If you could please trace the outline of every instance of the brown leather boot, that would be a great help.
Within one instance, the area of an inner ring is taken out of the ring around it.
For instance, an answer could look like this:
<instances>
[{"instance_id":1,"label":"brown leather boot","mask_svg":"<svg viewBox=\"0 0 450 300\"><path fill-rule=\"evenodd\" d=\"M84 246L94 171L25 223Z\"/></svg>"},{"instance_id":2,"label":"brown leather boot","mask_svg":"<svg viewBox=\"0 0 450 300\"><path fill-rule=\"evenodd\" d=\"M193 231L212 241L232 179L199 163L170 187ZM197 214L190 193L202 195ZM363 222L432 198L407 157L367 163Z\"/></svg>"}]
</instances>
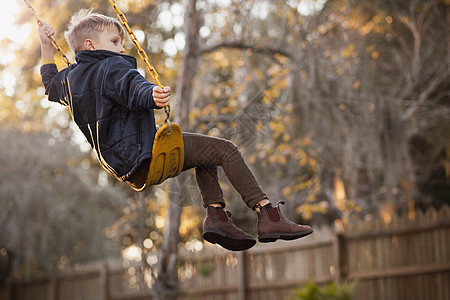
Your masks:
<instances>
[{"instance_id":1,"label":"brown leather boot","mask_svg":"<svg viewBox=\"0 0 450 300\"><path fill-rule=\"evenodd\" d=\"M230 218L231 217L231 213L219 207L208 206L206 209L206 217L203 224L203 238L211 243L220 245L224 248L233 251L240 251L248 249L252 247L256 244L256 240L251 236L233 224Z\"/></svg>"},{"instance_id":2,"label":"brown leather boot","mask_svg":"<svg viewBox=\"0 0 450 300\"><path fill-rule=\"evenodd\" d=\"M299 225L289 220L281 214L279 204L285 204L281 201L274 207L270 204L263 206L257 206L256 209L258 216L257 226L258 232L258 241L264 243L273 242L278 239L291 240L303 237L312 233L313 232L310 226L304 225Z\"/></svg>"}]
</instances>

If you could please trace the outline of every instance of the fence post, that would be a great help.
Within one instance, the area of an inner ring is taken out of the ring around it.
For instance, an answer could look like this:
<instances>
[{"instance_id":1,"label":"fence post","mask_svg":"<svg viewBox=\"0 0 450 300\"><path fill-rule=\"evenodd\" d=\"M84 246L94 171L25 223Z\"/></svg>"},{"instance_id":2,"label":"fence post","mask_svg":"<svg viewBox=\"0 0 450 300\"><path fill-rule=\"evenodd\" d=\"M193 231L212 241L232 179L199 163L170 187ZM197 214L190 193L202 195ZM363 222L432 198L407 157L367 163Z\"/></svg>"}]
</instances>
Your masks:
<instances>
[{"instance_id":1,"label":"fence post","mask_svg":"<svg viewBox=\"0 0 450 300\"><path fill-rule=\"evenodd\" d=\"M58 289L57 284L58 286L58 280L57 275L54 271L50 276L49 287L49 300L56 300L58 299L57 294Z\"/></svg>"},{"instance_id":2,"label":"fence post","mask_svg":"<svg viewBox=\"0 0 450 300\"><path fill-rule=\"evenodd\" d=\"M335 264L334 262L335 268L335 282L338 284L343 282L347 278L348 272L347 249L345 237L342 233L336 233L333 238L333 249Z\"/></svg>"},{"instance_id":3,"label":"fence post","mask_svg":"<svg viewBox=\"0 0 450 300\"><path fill-rule=\"evenodd\" d=\"M6 286L6 299L9 300L13 300L13 284L11 280L8 280Z\"/></svg>"},{"instance_id":4,"label":"fence post","mask_svg":"<svg viewBox=\"0 0 450 300\"><path fill-rule=\"evenodd\" d=\"M238 281L238 300L245 300L247 299L246 294L247 286L246 269L247 251L238 251L236 255L237 255L238 265L237 263Z\"/></svg>"},{"instance_id":5,"label":"fence post","mask_svg":"<svg viewBox=\"0 0 450 300\"><path fill-rule=\"evenodd\" d=\"M109 280L109 268L107 263L106 263L102 265L100 271L100 281L101 295L101 299L104 300L108 300L110 299Z\"/></svg>"}]
</instances>

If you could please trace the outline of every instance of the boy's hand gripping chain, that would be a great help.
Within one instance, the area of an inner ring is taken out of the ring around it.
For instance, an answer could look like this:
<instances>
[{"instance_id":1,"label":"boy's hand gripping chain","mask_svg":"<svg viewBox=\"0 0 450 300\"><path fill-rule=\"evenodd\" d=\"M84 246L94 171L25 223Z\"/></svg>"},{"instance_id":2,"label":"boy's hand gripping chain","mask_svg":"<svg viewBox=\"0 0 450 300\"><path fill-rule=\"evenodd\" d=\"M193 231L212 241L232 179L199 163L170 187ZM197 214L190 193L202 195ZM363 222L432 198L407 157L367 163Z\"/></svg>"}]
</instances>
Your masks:
<instances>
[{"instance_id":1,"label":"boy's hand gripping chain","mask_svg":"<svg viewBox=\"0 0 450 300\"><path fill-rule=\"evenodd\" d=\"M138 50L139 55L143 61L144 61L148 68L151 76L156 82L158 86L164 89L164 86L160 83L158 74L156 70L150 63L147 55L144 50L140 46L136 36L128 24L127 20L125 16L118 7L115 0L109 0L115 11L121 24L124 26L130 38L135 45ZM169 119L170 115L170 104L164 107L166 115L165 123L166 121L169 126L169 132L172 132L171 124Z\"/></svg>"},{"instance_id":2,"label":"boy's hand gripping chain","mask_svg":"<svg viewBox=\"0 0 450 300\"><path fill-rule=\"evenodd\" d=\"M65 54L59 46L56 41L53 35L52 36L48 36L48 37L52 44L54 48L58 51L61 56L63 60L68 66L72 64L71 63ZM33 8L28 1L29 0L24 0L24 1L28 8L31 12L35 18L37 22L40 27L43 25L42 21L40 20Z\"/></svg>"}]
</instances>

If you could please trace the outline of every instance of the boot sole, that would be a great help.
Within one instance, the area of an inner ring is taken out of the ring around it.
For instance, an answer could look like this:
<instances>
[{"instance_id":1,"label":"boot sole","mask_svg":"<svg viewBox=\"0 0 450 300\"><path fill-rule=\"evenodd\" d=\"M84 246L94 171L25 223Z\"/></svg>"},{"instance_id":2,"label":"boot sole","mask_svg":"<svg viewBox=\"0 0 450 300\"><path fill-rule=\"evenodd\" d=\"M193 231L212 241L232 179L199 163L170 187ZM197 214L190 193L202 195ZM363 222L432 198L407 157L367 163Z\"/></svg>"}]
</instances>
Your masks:
<instances>
[{"instance_id":1,"label":"boot sole","mask_svg":"<svg viewBox=\"0 0 450 300\"><path fill-rule=\"evenodd\" d=\"M304 237L312 233L313 232L312 228L311 230L308 230L296 233L271 233L263 234L258 236L258 241L262 243L265 243L274 242L279 239L286 240L292 240Z\"/></svg>"},{"instance_id":2,"label":"boot sole","mask_svg":"<svg viewBox=\"0 0 450 300\"><path fill-rule=\"evenodd\" d=\"M236 238L225 233L217 229L206 229L203 233L203 238L207 241L213 244L218 244L224 248L231 251L241 251L246 250L252 247L256 244L256 240L252 239L247 239L243 238L243 239Z\"/></svg>"}]
</instances>

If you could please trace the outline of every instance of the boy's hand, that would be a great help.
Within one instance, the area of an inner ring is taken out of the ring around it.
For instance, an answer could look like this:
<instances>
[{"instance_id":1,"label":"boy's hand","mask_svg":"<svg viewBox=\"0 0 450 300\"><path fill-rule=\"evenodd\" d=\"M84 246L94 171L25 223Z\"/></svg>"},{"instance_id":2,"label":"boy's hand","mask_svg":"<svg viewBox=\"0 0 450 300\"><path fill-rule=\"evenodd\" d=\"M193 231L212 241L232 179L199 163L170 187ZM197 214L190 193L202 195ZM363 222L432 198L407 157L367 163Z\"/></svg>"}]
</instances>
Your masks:
<instances>
[{"instance_id":1,"label":"boy's hand","mask_svg":"<svg viewBox=\"0 0 450 300\"><path fill-rule=\"evenodd\" d=\"M155 103L158 107L164 107L168 105L170 100L170 97L171 89L169 86L165 86L163 90L160 86L155 86L153 89L153 99Z\"/></svg>"},{"instance_id":2,"label":"boy's hand","mask_svg":"<svg viewBox=\"0 0 450 300\"><path fill-rule=\"evenodd\" d=\"M39 27L38 31L41 44L42 59L46 59L53 58L54 54L54 49L49 37L54 35L54 31L52 27L48 24L44 22L42 22L42 26Z\"/></svg>"},{"instance_id":3,"label":"boy's hand","mask_svg":"<svg viewBox=\"0 0 450 300\"><path fill-rule=\"evenodd\" d=\"M38 30L39 34L39 39L40 37L41 44L51 45L51 43L49 37L55 34L54 30L53 29L48 23L44 22L42 22L42 26L40 26Z\"/></svg>"}]
</instances>

